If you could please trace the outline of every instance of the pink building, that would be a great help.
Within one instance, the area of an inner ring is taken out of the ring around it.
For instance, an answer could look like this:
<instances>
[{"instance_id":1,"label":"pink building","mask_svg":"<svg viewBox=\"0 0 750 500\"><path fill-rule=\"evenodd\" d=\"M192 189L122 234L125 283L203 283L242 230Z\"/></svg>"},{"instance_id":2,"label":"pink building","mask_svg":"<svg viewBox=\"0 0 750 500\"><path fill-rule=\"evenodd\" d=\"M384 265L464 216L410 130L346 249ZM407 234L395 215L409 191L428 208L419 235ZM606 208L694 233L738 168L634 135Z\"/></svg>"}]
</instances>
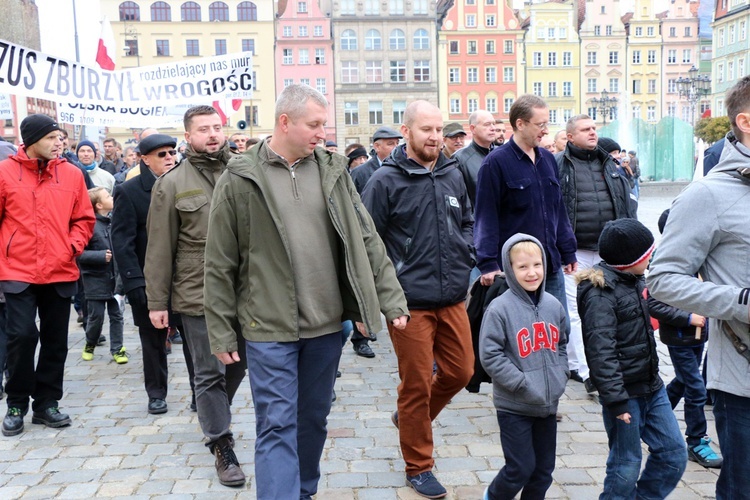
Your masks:
<instances>
[{"instance_id":1,"label":"pink building","mask_svg":"<svg viewBox=\"0 0 750 500\"><path fill-rule=\"evenodd\" d=\"M276 25L276 51L275 55L276 77L276 88L277 96L286 86L296 83L306 84L320 91L329 101L329 112L326 130L327 140L336 140L333 64L332 43L330 18L322 13L317 0L280 0L278 4L278 21Z\"/></svg>"}]
</instances>

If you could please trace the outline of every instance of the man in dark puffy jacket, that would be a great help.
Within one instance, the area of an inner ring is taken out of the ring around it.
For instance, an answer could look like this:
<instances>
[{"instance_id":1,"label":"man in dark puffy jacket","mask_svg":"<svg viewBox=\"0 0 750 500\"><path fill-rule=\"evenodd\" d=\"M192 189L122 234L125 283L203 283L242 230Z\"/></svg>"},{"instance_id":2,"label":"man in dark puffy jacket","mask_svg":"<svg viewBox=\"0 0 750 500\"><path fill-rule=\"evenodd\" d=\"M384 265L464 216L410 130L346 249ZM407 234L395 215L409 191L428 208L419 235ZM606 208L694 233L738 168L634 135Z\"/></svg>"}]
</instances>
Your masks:
<instances>
[{"instance_id":1,"label":"man in dark puffy jacket","mask_svg":"<svg viewBox=\"0 0 750 500\"><path fill-rule=\"evenodd\" d=\"M629 182L618 172L617 167L609 153L598 147L598 136L595 122L587 115L578 115L571 118L566 125L568 141L564 151L555 155L558 167L560 186L564 202L577 242L576 260L580 271L588 269L601 260L598 251L598 240L604 225L611 220L622 218L636 218L636 200L631 194ZM576 284L572 275L566 275L566 293L571 326L568 355L571 378L586 383L587 391L594 392L594 386L587 380L589 371L584 354L581 332L581 325L576 302Z\"/></svg>"},{"instance_id":2,"label":"man in dark puffy jacket","mask_svg":"<svg viewBox=\"0 0 750 500\"><path fill-rule=\"evenodd\" d=\"M483 110L477 110L469 116L469 127L472 134L472 140L469 145L456 152L452 158L456 160L467 187L467 191L473 207L475 206L478 174L485 158L495 146L494 142L496 137L495 120L490 112Z\"/></svg>"},{"instance_id":3,"label":"man in dark puffy jacket","mask_svg":"<svg viewBox=\"0 0 750 500\"><path fill-rule=\"evenodd\" d=\"M398 389L398 410L391 419L400 430L400 443L406 466L407 482L420 494L428 498L443 498L447 493L431 472L434 465L431 423L453 396L467 384L473 374L474 360L469 322L464 306L470 270L474 266L471 206L463 179L454 161L441 154L443 121L440 109L425 101L415 101L407 107L401 129L407 143L397 147L370 179L361 196L385 245L407 299L411 319L404 330L388 327L397 357L401 382ZM437 373L433 376L433 359L437 366Z\"/></svg>"}]
</instances>

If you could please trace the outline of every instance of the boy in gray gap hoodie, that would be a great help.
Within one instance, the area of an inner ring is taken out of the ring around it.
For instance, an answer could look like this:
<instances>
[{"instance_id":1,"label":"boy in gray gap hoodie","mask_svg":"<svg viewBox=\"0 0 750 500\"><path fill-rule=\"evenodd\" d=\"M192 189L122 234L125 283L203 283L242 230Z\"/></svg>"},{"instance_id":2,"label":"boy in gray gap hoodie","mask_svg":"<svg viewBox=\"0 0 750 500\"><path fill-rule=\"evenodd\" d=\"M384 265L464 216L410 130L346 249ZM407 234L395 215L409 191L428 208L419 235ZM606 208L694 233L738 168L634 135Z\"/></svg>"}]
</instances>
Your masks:
<instances>
[{"instance_id":1,"label":"boy in gray gap hoodie","mask_svg":"<svg viewBox=\"0 0 750 500\"><path fill-rule=\"evenodd\" d=\"M484 494L484 500L510 500L523 489L522 498L542 499L552 482L552 474L555 464L557 423L555 418L559 399L564 391L568 377L566 315L565 309L555 297L544 291L546 271L546 258L540 242L532 236L519 233L510 238L503 246L502 259L509 290L491 302L484 316L480 332L479 351L482 365L493 381L493 397L501 434L501 441L506 464L499 472Z\"/></svg>"}]
</instances>

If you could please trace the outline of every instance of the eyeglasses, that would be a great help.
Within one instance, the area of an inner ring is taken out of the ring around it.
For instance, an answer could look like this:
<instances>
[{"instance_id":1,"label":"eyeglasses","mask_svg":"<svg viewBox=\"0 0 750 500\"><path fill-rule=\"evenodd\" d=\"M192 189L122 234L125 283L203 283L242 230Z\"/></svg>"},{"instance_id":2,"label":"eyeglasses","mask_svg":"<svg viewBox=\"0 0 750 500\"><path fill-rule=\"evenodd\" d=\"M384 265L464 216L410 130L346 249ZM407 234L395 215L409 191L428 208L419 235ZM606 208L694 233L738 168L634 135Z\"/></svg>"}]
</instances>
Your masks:
<instances>
[{"instance_id":1,"label":"eyeglasses","mask_svg":"<svg viewBox=\"0 0 750 500\"><path fill-rule=\"evenodd\" d=\"M160 158L165 158L168 153L171 156L175 156L177 155L177 151L173 149L171 150L161 151L156 155Z\"/></svg>"},{"instance_id":2,"label":"eyeglasses","mask_svg":"<svg viewBox=\"0 0 750 500\"><path fill-rule=\"evenodd\" d=\"M549 124L548 122L542 123L534 123L528 120L522 120L524 121L531 124L536 126L537 127L541 130L548 130L549 128Z\"/></svg>"}]
</instances>

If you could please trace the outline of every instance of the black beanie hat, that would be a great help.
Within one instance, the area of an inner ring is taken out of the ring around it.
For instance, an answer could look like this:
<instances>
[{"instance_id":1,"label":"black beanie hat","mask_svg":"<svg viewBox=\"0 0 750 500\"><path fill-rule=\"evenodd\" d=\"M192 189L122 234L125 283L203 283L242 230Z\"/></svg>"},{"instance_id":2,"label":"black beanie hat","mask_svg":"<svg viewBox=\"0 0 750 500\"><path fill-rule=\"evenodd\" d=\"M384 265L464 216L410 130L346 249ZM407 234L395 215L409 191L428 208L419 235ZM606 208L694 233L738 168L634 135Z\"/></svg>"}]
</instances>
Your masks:
<instances>
[{"instance_id":1,"label":"black beanie hat","mask_svg":"<svg viewBox=\"0 0 750 500\"><path fill-rule=\"evenodd\" d=\"M364 147L360 147L351 151L347 156L349 160L348 162L348 166L351 166L352 162L357 158L362 157L368 157L367 151Z\"/></svg>"},{"instance_id":2,"label":"black beanie hat","mask_svg":"<svg viewBox=\"0 0 750 500\"><path fill-rule=\"evenodd\" d=\"M603 149L609 154L614 151L620 151L620 145L614 140L610 138L604 137L600 137L598 141L598 146Z\"/></svg>"},{"instance_id":3,"label":"black beanie hat","mask_svg":"<svg viewBox=\"0 0 750 500\"><path fill-rule=\"evenodd\" d=\"M28 116L21 122L20 131L24 145L28 148L43 138L51 132L60 130L59 125L50 116L43 114L33 114Z\"/></svg>"},{"instance_id":4,"label":"black beanie hat","mask_svg":"<svg viewBox=\"0 0 750 500\"><path fill-rule=\"evenodd\" d=\"M609 265L617 269L622 269L634 266L649 258L654 248L654 238L649 229L636 219L628 218L623 218L607 222L600 235L598 243L600 256Z\"/></svg>"}]
</instances>

